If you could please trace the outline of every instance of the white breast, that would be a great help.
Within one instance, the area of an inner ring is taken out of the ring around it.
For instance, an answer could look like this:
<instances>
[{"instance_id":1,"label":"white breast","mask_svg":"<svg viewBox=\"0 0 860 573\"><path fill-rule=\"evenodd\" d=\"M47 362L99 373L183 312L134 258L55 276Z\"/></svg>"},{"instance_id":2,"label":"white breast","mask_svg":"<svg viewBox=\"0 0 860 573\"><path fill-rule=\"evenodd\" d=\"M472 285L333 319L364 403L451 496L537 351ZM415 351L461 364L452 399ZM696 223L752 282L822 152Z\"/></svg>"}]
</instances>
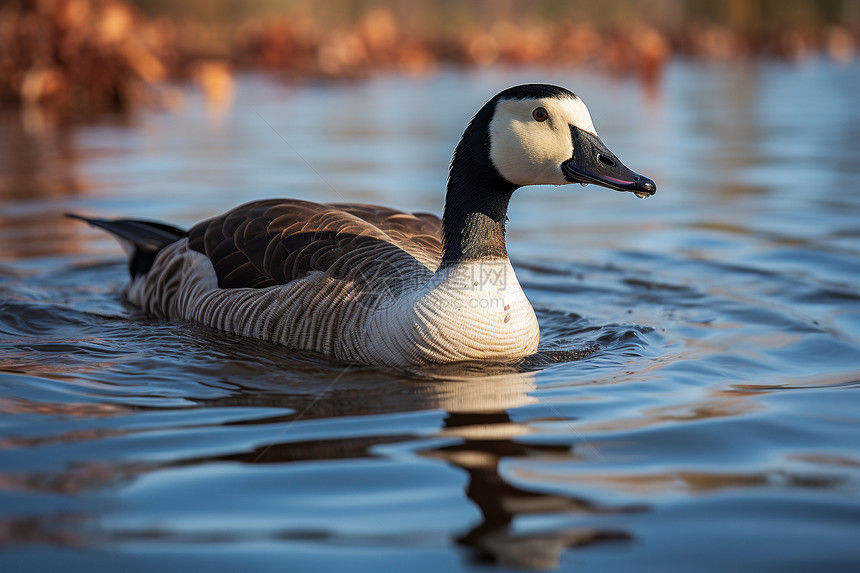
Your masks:
<instances>
[{"instance_id":1,"label":"white breast","mask_svg":"<svg viewBox=\"0 0 860 573\"><path fill-rule=\"evenodd\" d=\"M524 293L508 260L503 260L460 263L436 274L431 282L415 293L398 301L395 305L376 314L371 330L384 334L369 341L369 349L374 355L382 357L388 362L396 359L404 365L419 363L448 362L475 360L513 361L535 353L539 338L539 327L534 311Z\"/></svg>"}]
</instances>

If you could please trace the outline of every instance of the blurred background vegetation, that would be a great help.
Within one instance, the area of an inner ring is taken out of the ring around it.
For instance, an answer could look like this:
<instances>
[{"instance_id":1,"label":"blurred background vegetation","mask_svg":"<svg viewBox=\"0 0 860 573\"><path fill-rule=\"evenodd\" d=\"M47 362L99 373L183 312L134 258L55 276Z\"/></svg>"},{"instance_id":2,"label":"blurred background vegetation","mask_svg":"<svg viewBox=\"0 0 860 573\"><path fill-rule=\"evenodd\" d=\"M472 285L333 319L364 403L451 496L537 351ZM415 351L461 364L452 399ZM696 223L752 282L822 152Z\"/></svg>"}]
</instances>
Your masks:
<instances>
[{"instance_id":1,"label":"blurred background vegetation","mask_svg":"<svg viewBox=\"0 0 860 573\"><path fill-rule=\"evenodd\" d=\"M164 84L178 80L195 80L211 98L229 99L232 74L241 69L264 69L292 78L358 79L374 73L428 74L442 66L532 65L577 67L589 66L655 83L670 57L728 61L750 58L777 58L792 62L822 56L844 61L853 60L860 31L860 2L849 0L531 0L330 0L321 2L291 0L8 0L0 4L0 100L9 104L50 108L70 113L126 108L141 104L170 105Z\"/></svg>"},{"instance_id":2,"label":"blurred background vegetation","mask_svg":"<svg viewBox=\"0 0 860 573\"><path fill-rule=\"evenodd\" d=\"M180 2L169 0L135 0L134 3L151 15L163 15L221 25L229 25L247 20L310 11L325 24L349 25L373 8L384 7L394 12L398 20L408 29L432 35L442 35L494 20L550 22L560 19L587 21L600 26L623 24L634 20L665 28L680 28L692 21L707 21L735 28L764 28L772 25L811 26L846 24L858 25L860 7L855 0L534 0L330 0L314 2L307 0L187 0Z\"/></svg>"}]
</instances>

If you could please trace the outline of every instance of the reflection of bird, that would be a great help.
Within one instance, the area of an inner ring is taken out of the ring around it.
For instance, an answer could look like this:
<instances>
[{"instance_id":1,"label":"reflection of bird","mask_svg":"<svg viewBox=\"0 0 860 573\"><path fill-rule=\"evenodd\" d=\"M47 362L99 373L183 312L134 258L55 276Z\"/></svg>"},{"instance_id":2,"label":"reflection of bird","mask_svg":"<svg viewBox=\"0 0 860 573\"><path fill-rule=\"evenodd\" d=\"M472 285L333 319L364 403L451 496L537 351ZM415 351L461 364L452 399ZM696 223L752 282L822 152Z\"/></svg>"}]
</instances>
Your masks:
<instances>
[{"instance_id":1,"label":"reflection of bird","mask_svg":"<svg viewBox=\"0 0 860 573\"><path fill-rule=\"evenodd\" d=\"M430 378L394 377L379 385L379 377L368 371L375 384L356 384L354 379L336 381L320 401L318 393L296 393L291 385L274 384L268 393L256 385L225 398L206 401L209 406L289 408L297 412L290 420L291 430L252 450L169 462L165 467L188 466L226 462L248 464L274 464L282 468L294 463L297 471L326 471L334 464L365 458L402 460L414 453L426 459L437 460L469 478L462 498L480 512L480 518L468 523L436 523L465 549L464 556L473 561L529 570L557 567L561 553L573 547L634 539L632 533L606 517L650 510L646 505L609 505L567 493L550 482L542 484L540 472L530 475L501 470L507 461L517 464L566 464L583 459L569 445L556 443L552 437L544 441L533 425L510 414L538 401L533 397L535 373L493 368L493 375L435 376L440 369L434 369ZM333 434L313 430L317 420L342 420L357 416L389 421L407 412L440 413L447 414L410 417L411 422L399 424L396 432L386 421L385 430L347 436L335 430ZM300 537L338 535L336 526L321 532L313 518L298 519L283 535ZM394 500L402 500L403 491L414 491L408 482L389 492ZM367 512L383 512L387 510L370 499ZM341 476L344 487L353 487L348 471ZM331 500L320 494L318 503L329 504ZM274 420L267 418L254 423L271 424Z\"/></svg>"},{"instance_id":2,"label":"reflection of bird","mask_svg":"<svg viewBox=\"0 0 860 573\"><path fill-rule=\"evenodd\" d=\"M446 419L444 435L461 435L465 437L462 443L444 446L422 452L427 457L443 459L464 470L470 475L466 495L481 511L483 520L458 539L459 543L474 550L472 558L481 562L526 569L542 569L558 567L560 553L574 546L585 546L601 542L630 540L633 536L625 530L608 527L593 518L597 516L643 511L643 506L603 507L585 498L531 490L509 482L500 470L502 460L533 459L571 460L576 456L567 445L542 444L533 440L526 444L497 434L502 427L510 431L513 425L507 411L494 412L467 412L453 413ZM542 527L535 531L518 531L516 520L529 516L546 519ZM579 526L571 526L571 521L579 521ZM485 428L484 436L477 429Z\"/></svg>"},{"instance_id":3,"label":"reflection of bird","mask_svg":"<svg viewBox=\"0 0 860 573\"><path fill-rule=\"evenodd\" d=\"M396 366L476 360L515 361L535 352L539 336L538 322L507 258L504 233L509 198L518 187L536 184L592 183L644 197L656 192L654 182L629 170L609 151L596 134L588 110L579 98L564 88L540 84L511 87L491 99L472 119L455 151L450 168L444 216L409 214L382 207L338 204L325 205L293 200L272 200L249 203L196 225L188 233L166 225L126 220L84 219L114 234L130 249L132 279L127 291L129 301L156 315L193 320L233 333L278 342L295 349L313 350L349 362Z\"/></svg>"}]
</instances>

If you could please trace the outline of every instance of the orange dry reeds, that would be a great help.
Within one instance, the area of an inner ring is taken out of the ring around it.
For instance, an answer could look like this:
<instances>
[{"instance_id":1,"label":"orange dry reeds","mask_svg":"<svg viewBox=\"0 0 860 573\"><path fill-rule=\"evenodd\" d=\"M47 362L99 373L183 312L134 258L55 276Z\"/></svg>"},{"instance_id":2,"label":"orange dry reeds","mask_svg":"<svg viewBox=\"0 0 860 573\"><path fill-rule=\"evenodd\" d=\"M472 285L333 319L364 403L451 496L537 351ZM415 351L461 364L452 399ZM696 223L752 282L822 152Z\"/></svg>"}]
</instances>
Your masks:
<instances>
[{"instance_id":1,"label":"orange dry reeds","mask_svg":"<svg viewBox=\"0 0 860 573\"><path fill-rule=\"evenodd\" d=\"M134 7L117 0L26 0L4 4L0 12L0 98L35 104L79 110L121 108L151 96L146 88L169 77L176 58L173 48L173 26L168 22L143 19Z\"/></svg>"},{"instance_id":2,"label":"orange dry reeds","mask_svg":"<svg viewBox=\"0 0 860 573\"><path fill-rule=\"evenodd\" d=\"M724 60L763 56L795 60L820 52L842 62L853 59L857 45L857 30L846 25L802 22L790 26L764 18L764 12L744 9L745 3L734 3L733 19L725 24L699 18L661 25L631 16L600 24L567 13L553 18L508 11L480 10L453 23L430 2L415 7L379 4L351 18L333 19L305 6L277 17L252 17L241 22L206 24L192 18L182 21L150 18L124 0L14 0L0 6L0 100L73 111L122 109L141 102L163 101L155 87L168 78L193 78L215 106L230 102L233 69L250 67L276 71L292 77L361 78L376 73L429 73L442 65L465 66L509 65L588 66L638 78L654 85L669 58L678 54L691 58ZM514 3L523 11L527 5Z\"/></svg>"}]
</instances>

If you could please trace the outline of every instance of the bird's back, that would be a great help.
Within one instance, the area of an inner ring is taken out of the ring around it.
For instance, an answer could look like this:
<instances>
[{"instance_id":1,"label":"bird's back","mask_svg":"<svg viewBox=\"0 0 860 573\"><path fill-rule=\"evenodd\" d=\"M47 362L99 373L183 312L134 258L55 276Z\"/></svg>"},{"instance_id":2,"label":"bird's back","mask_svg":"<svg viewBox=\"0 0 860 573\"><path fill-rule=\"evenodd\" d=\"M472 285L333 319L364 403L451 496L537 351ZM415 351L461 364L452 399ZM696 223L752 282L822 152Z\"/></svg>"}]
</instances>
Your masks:
<instances>
[{"instance_id":1,"label":"bird's back","mask_svg":"<svg viewBox=\"0 0 860 573\"><path fill-rule=\"evenodd\" d=\"M441 220L432 214L411 214L379 206L348 204L321 204L297 200L267 200L248 203L219 216L197 224L189 231L188 248L206 256L214 267L220 288L260 288L287 284L317 270L334 279L350 280L360 286L383 280L391 289L399 281L406 283L428 280L441 260Z\"/></svg>"}]
</instances>

